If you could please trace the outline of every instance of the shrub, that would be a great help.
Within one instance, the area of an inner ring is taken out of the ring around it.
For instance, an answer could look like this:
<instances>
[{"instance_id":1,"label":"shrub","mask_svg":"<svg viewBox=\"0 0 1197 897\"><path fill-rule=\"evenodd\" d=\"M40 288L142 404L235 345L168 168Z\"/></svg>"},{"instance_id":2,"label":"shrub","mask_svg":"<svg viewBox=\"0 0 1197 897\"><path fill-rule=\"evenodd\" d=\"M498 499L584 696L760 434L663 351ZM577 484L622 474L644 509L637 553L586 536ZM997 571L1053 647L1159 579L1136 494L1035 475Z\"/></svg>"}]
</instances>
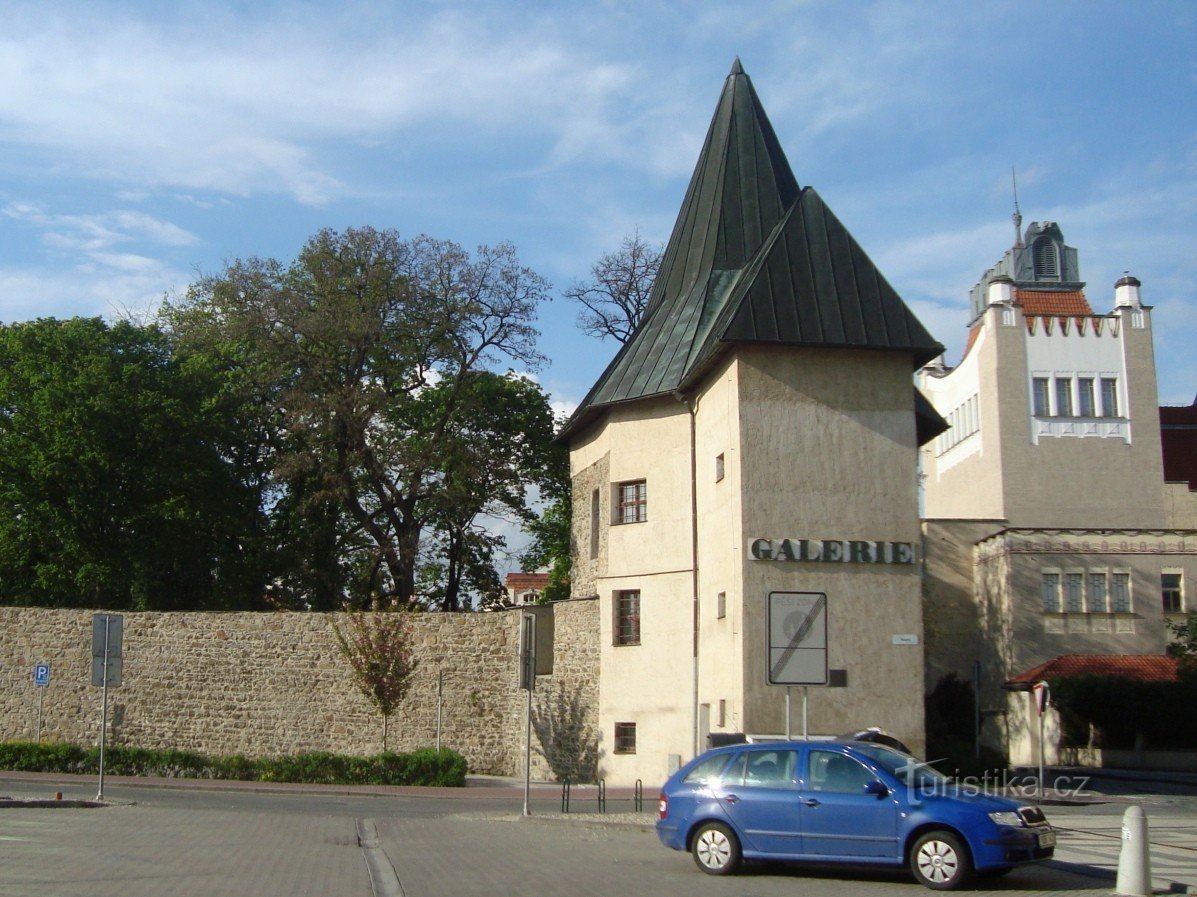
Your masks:
<instances>
[{"instance_id":1,"label":"shrub","mask_svg":"<svg viewBox=\"0 0 1197 897\"><path fill-rule=\"evenodd\" d=\"M209 756L187 751L112 745L105 748L105 770L106 774L174 778L197 778L319 784L349 784L450 786L463 787L469 766L462 755L450 749L421 748L411 754L384 753L371 757L364 757L317 752L253 759L241 755ZM0 742L0 770L98 774L99 750L65 743Z\"/></svg>"}]
</instances>

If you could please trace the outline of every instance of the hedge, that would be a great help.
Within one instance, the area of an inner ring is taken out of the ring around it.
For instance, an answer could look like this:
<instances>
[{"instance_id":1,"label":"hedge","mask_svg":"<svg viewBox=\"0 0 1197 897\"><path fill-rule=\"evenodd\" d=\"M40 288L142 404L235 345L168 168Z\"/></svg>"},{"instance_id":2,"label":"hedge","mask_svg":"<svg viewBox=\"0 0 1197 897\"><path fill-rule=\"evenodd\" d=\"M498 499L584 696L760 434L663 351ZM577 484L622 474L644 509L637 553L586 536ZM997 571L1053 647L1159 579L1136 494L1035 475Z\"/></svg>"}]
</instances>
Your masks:
<instances>
[{"instance_id":1,"label":"hedge","mask_svg":"<svg viewBox=\"0 0 1197 897\"><path fill-rule=\"evenodd\" d=\"M105 748L105 773L113 775L300 783L372 785L464 786L468 765L463 755L449 749L420 748L409 754L387 752L367 757L342 755L320 752L251 759L241 755L210 756L188 751L113 745ZM0 770L92 774L99 774L99 749L69 744L10 741L0 743Z\"/></svg>"}]
</instances>

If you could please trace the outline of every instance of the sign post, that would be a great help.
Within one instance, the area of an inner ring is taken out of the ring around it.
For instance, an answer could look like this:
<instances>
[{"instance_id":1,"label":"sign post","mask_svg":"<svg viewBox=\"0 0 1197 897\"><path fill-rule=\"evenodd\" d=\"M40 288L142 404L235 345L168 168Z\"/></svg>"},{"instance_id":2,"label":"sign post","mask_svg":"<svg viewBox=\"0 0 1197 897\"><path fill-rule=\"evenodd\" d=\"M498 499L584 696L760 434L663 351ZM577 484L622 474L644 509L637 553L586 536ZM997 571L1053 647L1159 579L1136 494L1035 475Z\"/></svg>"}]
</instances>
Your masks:
<instances>
[{"instance_id":1,"label":"sign post","mask_svg":"<svg viewBox=\"0 0 1197 897\"><path fill-rule=\"evenodd\" d=\"M770 592L768 601L767 644L767 683L786 686L785 704L786 738L791 736L790 686L799 685L803 686L802 740L809 740L809 685L826 685L828 681L827 602L826 593L806 592Z\"/></svg>"},{"instance_id":2,"label":"sign post","mask_svg":"<svg viewBox=\"0 0 1197 897\"><path fill-rule=\"evenodd\" d=\"M1034 684L1032 688L1039 719L1039 765L1038 790L1039 801L1041 805L1044 797L1045 761L1045 730L1046 710L1050 703L1050 685L1045 681L1041 681Z\"/></svg>"},{"instance_id":3,"label":"sign post","mask_svg":"<svg viewBox=\"0 0 1197 897\"><path fill-rule=\"evenodd\" d=\"M43 718L44 696L50 680L50 663L39 663L34 665L34 682L39 694L37 728L37 742L41 744L41 734Z\"/></svg>"},{"instance_id":4,"label":"sign post","mask_svg":"<svg viewBox=\"0 0 1197 897\"><path fill-rule=\"evenodd\" d=\"M99 785L97 801L104 800L104 763L107 723L107 694L109 686L116 688L121 686L122 674L123 617L115 614L94 614L93 620L92 665L92 685L102 688L102 711L99 762Z\"/></svg>"},{"instance_id":5,"label":"sign post","mask_svg":"<svg viewBox=\"0 0 1197 897\"><path fill-rule=\"evenodd\" d=\"M530 816L530 773L532 728L531 724L532 706L532 694L535 686L536 666L536 617L532 614L523 614L521 622L520 655L520 687L527 691L526 722L526 746L523 815Z\"/></svg>"}]
</instances>

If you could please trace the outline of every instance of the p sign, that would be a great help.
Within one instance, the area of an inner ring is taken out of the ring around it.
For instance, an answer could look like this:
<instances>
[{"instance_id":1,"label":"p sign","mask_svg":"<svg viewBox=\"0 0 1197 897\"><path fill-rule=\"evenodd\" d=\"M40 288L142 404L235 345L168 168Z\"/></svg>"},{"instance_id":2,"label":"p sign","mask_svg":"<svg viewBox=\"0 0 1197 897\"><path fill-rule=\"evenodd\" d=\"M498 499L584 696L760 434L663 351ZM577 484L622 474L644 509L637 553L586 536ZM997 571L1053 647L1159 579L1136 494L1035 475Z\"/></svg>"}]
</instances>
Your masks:
<instances>
[{"instance_id":1,"label":"p sign","mask_svg":"<svg viewBox=\"0 0 1197 897\"><path fill-rule=\"evenodd\" d=\"M50 663L39 663L34 665L33 681L36 687L47 687L50 680Z\"/></svg>"}]
</instances>

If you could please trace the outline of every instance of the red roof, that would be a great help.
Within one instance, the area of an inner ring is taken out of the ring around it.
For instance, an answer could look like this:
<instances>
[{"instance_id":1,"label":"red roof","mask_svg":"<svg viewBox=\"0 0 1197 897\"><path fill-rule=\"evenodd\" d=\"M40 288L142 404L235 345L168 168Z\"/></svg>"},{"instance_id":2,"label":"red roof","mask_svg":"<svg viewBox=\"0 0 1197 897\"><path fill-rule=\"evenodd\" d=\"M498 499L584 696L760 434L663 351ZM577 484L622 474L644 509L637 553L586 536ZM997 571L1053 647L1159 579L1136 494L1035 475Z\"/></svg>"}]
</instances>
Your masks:
<instances>
[{"instance_id":1,"label":"red roof","mask_svg":"<svg viewBox=\"0 0 1197 897\"><path fill-rule=\"evenodd\" d=\"M542 590L549 584L549 573L534 573L514 572L506 574L505 587L512 590L520 591L529 589Z\"/></svg>"},{"instance_id":2,"label":"red roof","mask_svg":"<svg viewBox=\"0 0 1197 897\"><path fill-rule=\"evenodd\" d=\"M1190 490L1197 491L1197 399L1191 406L1164 406L1160 408L1160 414L1164 477L1166 482L1187 482Z\"/></svg>"},{"instance_id":3,"label":"red roof","mask_svg":"<svg viewBox=\"0 0 1197 897\"><path fill-rule=\"evenodd\" d=\"M1016 289L1015 294L1015 304L1021 307L1025 315L1060 317L1091 316L1095 314L1082 291L1045 291Z\"/></svg>"},{"instance_id":4,"label":"red roof","mask_svg":"<svg viewBox=\"0 0 1197 897\"><path fill-rule=\"evenodd\" d=\"M1177 680L1177 659L1161 655L1062 655L1006 681L1003 686L1009 690L1024 691L1038 681L1086 676L1113 676L1147 682L1168 682Z\"/></svg>"}]
</instances>

